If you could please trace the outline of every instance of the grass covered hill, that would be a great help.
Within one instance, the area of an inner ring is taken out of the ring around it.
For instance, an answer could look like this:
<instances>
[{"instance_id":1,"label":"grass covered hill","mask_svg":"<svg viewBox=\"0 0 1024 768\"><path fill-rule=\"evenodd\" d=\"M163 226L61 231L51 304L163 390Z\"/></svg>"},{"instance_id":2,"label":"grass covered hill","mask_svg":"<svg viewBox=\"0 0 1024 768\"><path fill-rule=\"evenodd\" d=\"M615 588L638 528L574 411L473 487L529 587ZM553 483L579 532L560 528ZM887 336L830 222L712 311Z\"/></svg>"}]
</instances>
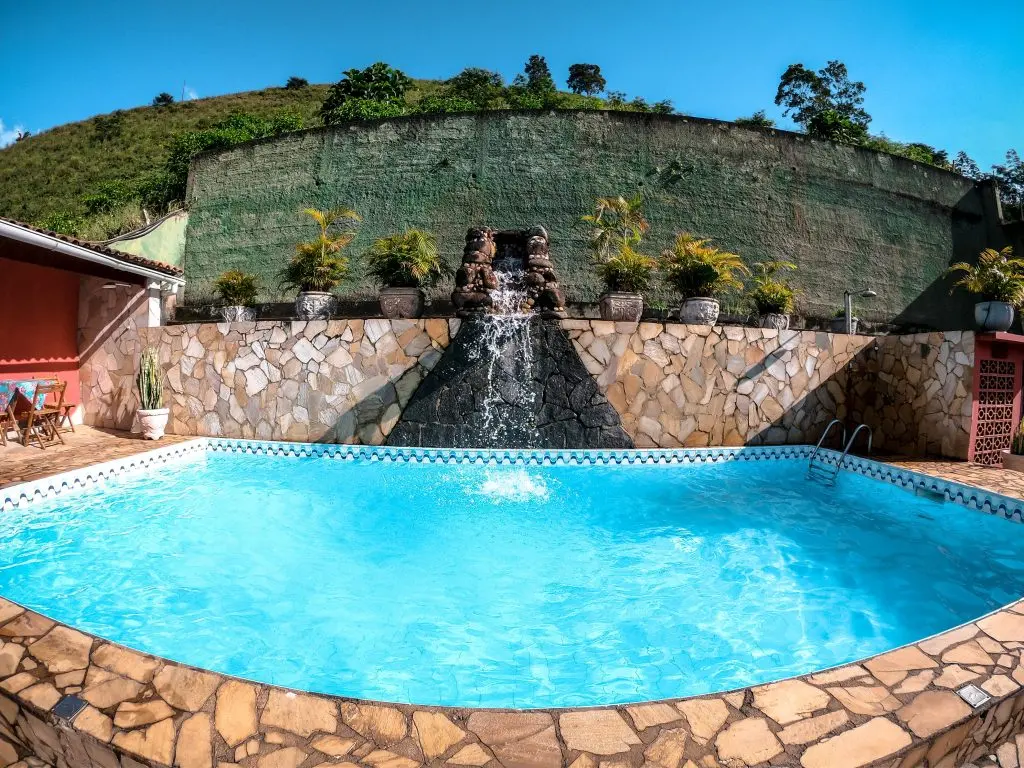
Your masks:
<instances>
[{"instance_id":1,"label":"grass covered hill","mask_svg":"<svg viewBox=\"0 0 1024 768\"><path fill-rule=\"evenodd\" d=\"M134 180L162 165L167 157L169 143L176 134L210 127L232 114L241 112L267 117L285 110L292 111L311 122L327 93L328 85L311 85L300 89L273 88L177 103L162 107L142 107L120 112L119 129L110 130L110 116L98 116L79 122L63 125L24 139L0 151L0 215L36 223L55 213L79 210L81 197L106 182Z\"/></svg>"}]
</instances>

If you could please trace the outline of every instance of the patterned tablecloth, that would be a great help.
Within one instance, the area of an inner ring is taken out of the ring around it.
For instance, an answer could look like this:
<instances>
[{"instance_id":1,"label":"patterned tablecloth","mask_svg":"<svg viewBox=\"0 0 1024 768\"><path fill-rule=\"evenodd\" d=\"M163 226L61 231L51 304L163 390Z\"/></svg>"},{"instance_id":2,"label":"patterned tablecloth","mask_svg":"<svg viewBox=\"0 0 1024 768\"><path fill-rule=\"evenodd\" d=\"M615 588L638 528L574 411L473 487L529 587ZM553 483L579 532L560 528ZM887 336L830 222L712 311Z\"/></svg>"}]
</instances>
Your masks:
<instances>
[{"instance_id":1,"label":"patterned tablecloth","mask_svg":"<svg viewBox=\"0 0 1024 768\"><path fill-rule=\"evenodd\" d=\"M16 394L20 393L26 400L31 401L35 394L36 387L41 383L52 381L52 379L0 379L0 412L6 411L11 403L16 401ZM46 394L39 396L35 404L36 409L41 407Z\"/></svg>"}]
</instances>

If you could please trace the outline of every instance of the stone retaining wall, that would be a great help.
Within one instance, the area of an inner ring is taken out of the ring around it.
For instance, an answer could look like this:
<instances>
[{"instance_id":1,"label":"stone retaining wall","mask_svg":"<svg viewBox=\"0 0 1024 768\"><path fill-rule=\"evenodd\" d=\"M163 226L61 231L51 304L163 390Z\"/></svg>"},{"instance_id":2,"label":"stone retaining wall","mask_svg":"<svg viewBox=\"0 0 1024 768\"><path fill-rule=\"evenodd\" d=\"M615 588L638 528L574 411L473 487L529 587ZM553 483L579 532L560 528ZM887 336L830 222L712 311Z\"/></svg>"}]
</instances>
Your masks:
<instances>
[{"instance_id":1,"label":"stone retaining wall","mask_svg":"<svg viewBox=\"0 0 1024 768\"><path fill-rule=\"evenodd\" d=\"M874 430L874 448L896 453L937 454L966 459L969 440L974 349L974 333L956 332L881 337L737 327L708 327L673 324L563 320L591 374L621 415L624 427L638 447L660 447L814 443L831 418L869 425Z\"/></svg>"},{"instance_id":2,"label":"stone retaining wall","mask_svg":"<svg viewBox=\"0 0 1024 768\"><path fill-rule=\"evenodd\" d=\"M970 431L974 333L956 332L879 337L738 327L566 320L560 321L599 387L621 416L623 427L638 447L664 447L814 443L832 417L872 426L876 451L966 458ZM263 321L245 324L195 324L155 328L128 327L99 346L81 368L86 423L128 429L134 412L134 369L142 345L155 344L167 369L167 398L172 414L169 430L179 434L373 444L383 443L426 373L434 367L460 326L459 320L375 320L300 322Z\"/></svg>"}]
</instances>

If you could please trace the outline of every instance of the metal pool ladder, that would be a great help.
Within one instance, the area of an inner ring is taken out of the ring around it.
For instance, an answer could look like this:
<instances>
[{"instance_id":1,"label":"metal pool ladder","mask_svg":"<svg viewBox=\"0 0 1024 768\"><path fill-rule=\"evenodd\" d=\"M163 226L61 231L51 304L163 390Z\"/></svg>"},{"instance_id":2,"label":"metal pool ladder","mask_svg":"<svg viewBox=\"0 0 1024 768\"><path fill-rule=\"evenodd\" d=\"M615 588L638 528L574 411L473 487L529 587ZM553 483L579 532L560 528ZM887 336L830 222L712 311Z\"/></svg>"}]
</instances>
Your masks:
<instances>
[{"instance_id":1,"label":"metal pool ladder","mask_svg":"<svg viewBox=\"0 0 1024 768\"><path fill-rule=\"evenodd\" d=\"M873 433L871 428L867 425L862 423L857 426L848 440L846 438L846 428L838 419L833 419L827 426L817 443L809 460L807 475L809 479L817 479L833 486L837 476L843 465L847 456L859 433L863 430L867 430L868 436L868 451L869 455L872 449ZM843 435L844 449L840 459L834 466L822 460L815 464L815 460L819 453L822 445L830 432L832 427L837 424L843 429Z\"/></svg>"}]
</instances>

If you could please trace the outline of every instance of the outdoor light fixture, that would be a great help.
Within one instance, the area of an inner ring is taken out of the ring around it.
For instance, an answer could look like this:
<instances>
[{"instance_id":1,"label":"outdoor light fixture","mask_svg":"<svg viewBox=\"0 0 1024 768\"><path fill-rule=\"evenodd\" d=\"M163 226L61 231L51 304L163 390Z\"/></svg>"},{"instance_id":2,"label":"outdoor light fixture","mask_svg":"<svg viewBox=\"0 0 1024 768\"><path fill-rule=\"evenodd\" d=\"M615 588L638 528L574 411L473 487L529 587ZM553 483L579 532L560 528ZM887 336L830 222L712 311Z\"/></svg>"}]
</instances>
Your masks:
<instances>
[{"instance_id":1,"label":"outdoor light fixture","mask_svg":"<svg viewBox=\"0 0 1024 768\"><path fill-rule=\"evenodd\" d=\"M845 324L844 326L846 334L853 334L852 320L853 316L852 307L852 297L855 295L861 298L871 299L877 296L876 292L868 288L853 290L848 290L844 292L845 317Z\"/></svg>"},{"instance_id":2,"label":"outdoor light fixture","mask_svg":"<svg viewBox=\"0 0 1024 768\"><path fill-rule=\"evenodd\" d=\"M101 287L104 289L111 289L123 287L129 287L129 284L127 283L112 281L108 281Z\"/></svg>"}]
</instances>

